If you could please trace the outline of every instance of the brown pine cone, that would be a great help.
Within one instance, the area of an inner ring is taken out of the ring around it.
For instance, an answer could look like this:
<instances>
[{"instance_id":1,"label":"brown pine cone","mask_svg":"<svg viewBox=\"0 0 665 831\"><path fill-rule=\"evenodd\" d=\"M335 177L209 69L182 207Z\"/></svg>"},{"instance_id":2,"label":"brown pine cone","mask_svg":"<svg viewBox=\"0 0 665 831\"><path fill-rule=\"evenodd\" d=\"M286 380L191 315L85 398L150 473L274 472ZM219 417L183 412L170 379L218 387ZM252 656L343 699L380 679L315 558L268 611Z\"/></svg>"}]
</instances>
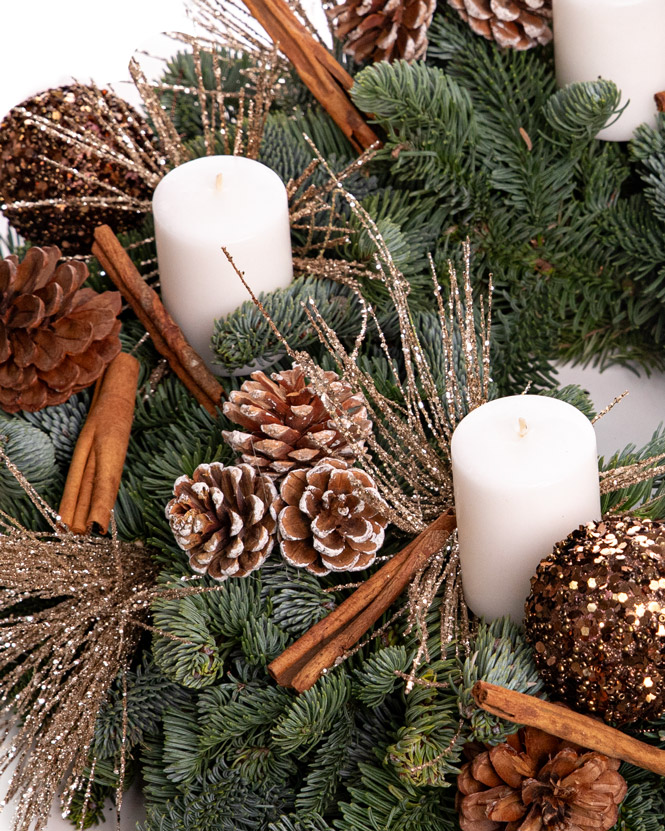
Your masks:
<instances>
[{"instance_id":1,"label":"brown pine cone","mask_svg":"<svg viewBox=\"0 0 665 831\"><path fill-rule=\"evenodd\" d=\"M347 0L341 5L335 6L328 10L328 16L332 19L334 35L344 43L344 52L358 62L370 59L374 61L403 59L410 62L424 57L428 45L427 34L436 6L436 0Z\"/></svg>"},{"instance_id":2,"label":"brown pine cone","mask_svg":"<svg viewBox=\"0 0 665 831\"><path fill-rule=\"evenodd\" d=\"M276 478L285 475L291 470L313 465L326 455L353 459L353 453L345 438L337 429L323 402L311 386L307 385L303 369L295 364L294 369L272 374L272 380L261 371L252 373L251 380L245 381L239 390L231 392L229 399L223 406L224 414L250 432L224 431L223 435L228 444L237 452L242 453L242 461ZM364 400L334 372L326 372L326 379L336 402L340 402L355 440L361 443L372 430Z\"/></svg>"},{"instance_id":3,"label":"brown pine cone","mask_svg":"<svg viewBox=\"0 0 665 831\"><path fill-rule=\"evenodd\" d=\"M539 44L543 45L549 43L552 38L552 32L549 25L552 15L552 0L448 0L449 3L469 25L474 32L490 40L494 40L502 47L509 47L519 50L526 50Z\"/></svg>"},{"instance_id":4,"label":"brown pine cone","mask_svg":"<svg viewBox=\"0 0 665 831\"><path fill-rule=\"evenodd\" d=\"M626 782L618 772L620 762L596 752L590 752L535 728L525 727L501 745L493 747L474 746L471 751L472 760L463 766L459 775L457 801L461 831L607 831L617 823L619 806L627 792Z\"/></svg>"},{"instance_id":5,"label":"brown pine cone","mask_svg":"<svg viewBox=\"0 0 665 831\"><path fill-rule=\"evenodd\" d=\"M313 468L291 471L282 482L279 497L274 506L278 517L278 530L281 552L289 564L306 569L313 574L324 575L332 571L354 571L363 569L372 564L384 540L384 532L389 520L380 512L383 506L388 507L379 495L373 479L362 470L350 467L341 460L326 458ZM369 499L363 497L364 490L368 492Z\"/></svg>"},{"instance_id":6,"label":"brown pine cone","mask_svg":"<svg viewBox=\"0 0 665 831\"><path fill-rule=\"evenodd\" d=\"M21 263L14 254L0 261L0 406L9 413L24 410L34 412L46 406L64 402L72 395L96 381L111 360L119 353L121 346L119 341L121 300L120 293L108 291L98 294L91 288L79 288L88 277L88 269L82 261L71 260L57 266L61 251L56 246L44 248L31 247Z\"/></svg>"},{"instance_id":7,"label":"brown pine cone","mask_svg":"<svg viewBox=\"0 0 665 831\"><path fill-rule=\"evenodd\" d=\"M217 580L224 580L231 576L244 577L262 566L273 549L276 524L275 513L271 507L277 496L277 491L269 478L245 464L230 466L215 463L198 465L191 480L186 474L178 478L174 485L174 498L166 506L166 516L179 547L188 552L190 565L195 572L206 574Z\"/></svg>"}]
</instances>

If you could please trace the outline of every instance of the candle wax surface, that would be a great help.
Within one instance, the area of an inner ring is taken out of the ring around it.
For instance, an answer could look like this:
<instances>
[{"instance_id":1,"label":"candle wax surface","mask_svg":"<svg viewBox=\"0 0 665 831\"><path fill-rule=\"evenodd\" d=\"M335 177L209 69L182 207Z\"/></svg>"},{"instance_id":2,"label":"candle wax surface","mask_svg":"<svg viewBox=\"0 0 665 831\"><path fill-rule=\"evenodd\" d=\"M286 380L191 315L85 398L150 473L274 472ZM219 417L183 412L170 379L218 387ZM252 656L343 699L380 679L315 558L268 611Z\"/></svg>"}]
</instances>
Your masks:
<instances>
[{"instance_id":1,"label":"candle wax surface","mask_svg":"<svg viewBox=\"0 0 665 831\"><path fill-rule=\"evenodd\" d=\"M153 212L162 298L167 309L184 332L185 336L212 371L220 372L209 344L215 320L225 317L251 297L222 250L226 248L255 295L288 286L293 277L288 200L284 184L276 173L259 162L239 156L206 156L186 163L169 172L158 185L153 196Z\"/></svg>"},{"instance_id":2,"label":"candle wax surface","mask_svg":"<svg viewBox=\"0 0 665 831\"><path fill-rule=\"evenodd\" d=\"M467 601L474 613L493 619L508 613L518 623L522 619L524 602L529 593L530 581L540 560L549 555L554 544L581 524L601 517L595 435L591 423L580 411L564 402L544 396L525 396L498 399L473 410L460 424L453 435L451 450L463 585Z\"/></svg>"},{"instance_id":3,"label":"candle wax surface","mask_svg":"<svg viewBox=\"0 0 665 831\"><path fill-rule=\"evenodd\" d=\"M628 104L624 112L615 123L601 130L597 137L604 140L625 141L632 139L635 129L644 122L655 128L657 110L653 95L665 89L665 50L662 45L665 34L665 0L553 0L553 22L555 61L557 82L560 87L579 81L592 81L599 78L615 82L621 93L621 105Z\"/></svg>"}]
</instances>

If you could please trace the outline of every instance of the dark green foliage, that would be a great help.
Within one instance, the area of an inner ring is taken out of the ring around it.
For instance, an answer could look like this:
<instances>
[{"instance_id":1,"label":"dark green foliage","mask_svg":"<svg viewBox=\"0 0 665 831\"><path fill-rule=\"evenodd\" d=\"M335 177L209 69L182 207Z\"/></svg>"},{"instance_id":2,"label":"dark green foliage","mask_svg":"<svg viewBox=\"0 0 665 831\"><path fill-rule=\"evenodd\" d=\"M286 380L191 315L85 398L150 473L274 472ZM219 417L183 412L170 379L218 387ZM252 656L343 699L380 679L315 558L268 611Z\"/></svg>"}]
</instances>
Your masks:
<instances>
[{"instance_id":1,"label":"dark green foliage","mask_svg":"<svg viewBox=\"0 0 665 831\"><path fill-rule=\"evenodd\" d=\"M544 390L541 394L551 397L556 398L574 406L578 409L591 420L596 416L594 406L589 394L578 385L569 385L560 388Z\"/></svg>"},{"instance_id":2,"label":"dark green foliage","mask_svg":"<svg viewBox=\"0 0 665 831\"><path fill-rule=\"evenodd\" d=\"M516 732L517 726L475 708L471 694L471 689L476 681L482 680L528 694L538 694L543 687L531 657L531 649L525 642L518 628L506 617L489 624L481 623L470 653L461 666L461 677L456 682L460 713L470 721L472 736L475 740L497 745L505 740L506 735Z\"/></svg>"},{"instance_id":3,"label":"dark green foliage","mask_svg":"<svg viewBox=\"0 0 665 831\"><path fill-rule=\"evenodd\" d=\"M79 433L87 416L90 395L88 389L73 396L64 404L47 407L35 413L23 413L22 417L28 422L41 430L50 438L55 454L55 460L66 469L70 462Z\"/></svg>"}]
</instances>

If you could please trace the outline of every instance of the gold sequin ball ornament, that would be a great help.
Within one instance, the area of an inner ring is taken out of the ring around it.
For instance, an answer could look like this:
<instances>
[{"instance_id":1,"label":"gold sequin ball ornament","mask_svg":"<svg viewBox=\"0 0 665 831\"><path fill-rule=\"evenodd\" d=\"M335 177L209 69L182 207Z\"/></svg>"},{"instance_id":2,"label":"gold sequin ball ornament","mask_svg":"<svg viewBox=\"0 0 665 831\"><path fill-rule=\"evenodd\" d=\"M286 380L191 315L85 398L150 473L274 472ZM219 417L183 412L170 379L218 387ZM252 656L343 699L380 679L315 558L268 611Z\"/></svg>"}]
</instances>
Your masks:
<instances>
[{"instance_id":1,"label":"gold sequin ball ornament","mask_svg":"<svg viewBox=\"0 0 665 831\"><path fill-rule=\"evenodd\" d=\"M576 530L555 546L552 554L541 562L531 583L531 592L526 604L525 627L526 638L533 648L535 662L551 694L565 700L575 708L602 715L606 721L624 724L640 719L656 719L665 709L665 523L625 516L590 523Z\"/></svg>"},{"instance_id":2,"label":"gold sequin ball ornament","mask_svg":"<svg viewBox=\"0 0 665 831\"><path fill-rule=\"evenodd\" d=\"M75 84L47 90L27 99L10 111L0 124L0 206L9 223L27 239L40 244L56 244L67 254L90 254L94 227L107 223L117 232L137 227L149 210L152 189L146 180L146 166L156 169L154 137L145 120L128 104L112 93L95 87Z\"/></svg>"}]
</instances>

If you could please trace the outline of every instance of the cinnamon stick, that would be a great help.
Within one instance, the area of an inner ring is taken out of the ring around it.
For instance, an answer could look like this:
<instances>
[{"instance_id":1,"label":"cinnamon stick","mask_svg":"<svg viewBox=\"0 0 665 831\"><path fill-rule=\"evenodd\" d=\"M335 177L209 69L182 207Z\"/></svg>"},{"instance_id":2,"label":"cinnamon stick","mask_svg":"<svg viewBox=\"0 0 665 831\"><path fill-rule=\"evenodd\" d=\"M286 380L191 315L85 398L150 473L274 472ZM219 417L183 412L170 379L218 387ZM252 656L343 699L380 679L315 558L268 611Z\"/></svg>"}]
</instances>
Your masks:
<instances>
[{"instance_id":1,"label":"cinnamon stick","mask_svg":"<svg viewBox=\"0 0 665 831\"><path fill-rule=\"evenodd\" d=\"M103 225L95 228L92 252L135 313L137 317L149 333L156 348L166 359L174 372L196 399L212 416L216 416L220 401L225 394L223 388L206 367L202 359L187 341L180 329L164 307L155 291L147 285L109 226Z\"/></svg>"},{"instance_id":2,"label":"cinnamon stick","mask_svg":"<svg viewBox=\"0 0 665 831\"><path fill-rule=\"evenodd\" d=\"M665 751L642 742L598 720L578 713L556 704L479 680L472 689L472 694L478 707L509 721L538 728L548 733L611 757L617 758L661 775L665 775Z\"/></svg>"},{"instance_id":3,"label":"cinnamon stick","mask_svg":"<svg viewBox=\"0 0 665 831\"><path fill-rule=\"evenodd\" d=\"M352 78L321 43L315 39L283 0L243 0L250 12L289 59L305 84L358 151L369 148L377 142L378 138L361 113L352 103L347 92L353 84Z\"/></svg>"},{"instance_id":4,"label":"cinnamon stick","mask_svg":"<svg viewBox=\"0 0 665 831\"><path fill-rule=\"evenodd\" d=\"M290 686L301 692L310 688L320 677L325 669L332 667L337 659L360 639L400 595L414 576L427 562L433 554L444 546L456 525L455 514L447 511L379 570L332 612L313 627L272 662L267 669L280 686Z\"/></svg>"},{"instance_id":5,"label":"cinnamon stick","mask_svg":"<svg viewBox=\"0 0 665 831\"><path fill-rule=\"evenodd\" d=\"M62 522L74 533L83 534L95 525L106 534L118 492L131 431L139 371L138 360L126 353L120 353L113 360L97 382L87 419L78 438L70 466L59 511Z\"/></svg>"},{"instance_id":6,"label":"cinnamon stick","mask_svg":"<svg viewBox=\"0 0 665 831\"><path fill-rule=\"evenodd\" d=\"M660 91L655 94L654 97L657 107L658 112L662 113L665 112L665 91Z\"/></svg>"}]
</instances>

